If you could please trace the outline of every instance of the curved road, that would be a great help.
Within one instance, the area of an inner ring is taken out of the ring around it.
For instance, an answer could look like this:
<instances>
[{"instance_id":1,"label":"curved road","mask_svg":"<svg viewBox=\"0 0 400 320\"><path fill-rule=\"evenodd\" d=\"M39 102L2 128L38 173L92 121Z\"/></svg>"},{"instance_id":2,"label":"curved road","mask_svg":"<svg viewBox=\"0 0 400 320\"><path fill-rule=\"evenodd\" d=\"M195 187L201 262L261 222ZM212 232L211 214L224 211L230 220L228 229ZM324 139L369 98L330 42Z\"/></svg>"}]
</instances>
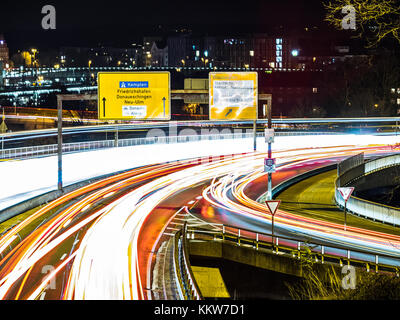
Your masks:
<instances>
[{"instance_id":1,"label":"curved road","mask_svg":"<svg viewBox=\"0 0 400 320\"><path fill-rule=\"evenodd\" d=\"M156 259L156 253L162 239L171 235L165 227L183 207L187 206L191 212L210 222L229 224L262 232L269 231L271 220L265 206L255 201L265 190L266 177L263 171L263 158L267 155L259 153L229 157L199 159L143 167L105 179L67 194L43 207L2 235L0 239L0 299L151 299L152 268ZM304 217L280 209L275 218L277 233L303 238L312 237L351 248L357 247L400 257L400 237L393 235L352 227L344 231L341 224ZM306 149L286 150L274 153L279 168L273 176L274 185L301 173L337 162L346 157L361 152L372 155L393 153L392 147L375 145L362 147L333 147Z\"/></svg>"}]
</instances>

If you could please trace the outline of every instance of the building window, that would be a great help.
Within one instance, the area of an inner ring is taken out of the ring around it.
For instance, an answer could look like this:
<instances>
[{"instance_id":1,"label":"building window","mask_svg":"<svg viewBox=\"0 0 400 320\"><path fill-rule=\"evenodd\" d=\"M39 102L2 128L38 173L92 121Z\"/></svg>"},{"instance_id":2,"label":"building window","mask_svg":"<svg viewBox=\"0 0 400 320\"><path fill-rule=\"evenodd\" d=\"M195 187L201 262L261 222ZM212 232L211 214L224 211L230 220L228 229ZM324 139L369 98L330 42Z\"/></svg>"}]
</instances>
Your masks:
<instances>
[{"instance_id":1,"label":"building window","mask_svg":"<svg viewBox=\"0 0 400 320\"><path fill-rule=\"evenodd\" d=\"M318 88L313 88L312 91L314 93L318 93Z\"/></svg>"}]
</instances>

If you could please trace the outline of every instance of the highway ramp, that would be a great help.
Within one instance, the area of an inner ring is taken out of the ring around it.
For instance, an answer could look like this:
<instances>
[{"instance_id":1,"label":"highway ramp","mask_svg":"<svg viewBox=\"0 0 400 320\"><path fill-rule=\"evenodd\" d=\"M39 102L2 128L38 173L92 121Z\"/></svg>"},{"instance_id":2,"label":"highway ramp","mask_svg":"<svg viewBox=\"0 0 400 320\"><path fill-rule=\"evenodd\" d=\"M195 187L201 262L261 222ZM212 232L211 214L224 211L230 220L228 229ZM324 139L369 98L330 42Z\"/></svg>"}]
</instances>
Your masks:
<instances>
[{"instance_id":1,"label":"highway ramp","mask_svg":"<svg viewBox=\"0 0 400 320\"><path fill-rule=\"evenodd\" d=\"M311 177L295 184L286 189L275 197L276 199L283 200L279 209L307 217L314 218L336 223L344 223L344 212L337 207L334 202L335 180L337 177L337 170L335 169ZM400 235L400 230L391 225L378 222L347 213L347 225L371 230L393 234Z\"/></svg>"}]
</instances>

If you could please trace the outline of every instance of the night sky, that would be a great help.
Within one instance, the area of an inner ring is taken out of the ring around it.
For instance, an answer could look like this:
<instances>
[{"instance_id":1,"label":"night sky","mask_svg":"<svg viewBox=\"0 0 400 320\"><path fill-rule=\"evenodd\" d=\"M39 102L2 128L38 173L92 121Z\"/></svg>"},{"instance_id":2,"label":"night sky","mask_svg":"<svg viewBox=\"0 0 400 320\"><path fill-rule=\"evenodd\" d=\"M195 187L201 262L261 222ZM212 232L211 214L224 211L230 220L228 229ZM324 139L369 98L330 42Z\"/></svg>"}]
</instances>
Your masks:
<instances>
[{"instance_id":1,"label":"night sky","mask_svg":"<svg viewBox=\"0 0 400 320\"><path fill-rule=\"evenodd\" d=\"M144 35L159 34L176 26L184 26L202 34L210 34L217 33L234 34L238 32L268 32L271 28L280 26L302 28L307 25L321 24L323 20L323 9L321 1L311 0L270 0L222 1L218 0L208 1L157 0L129 1L110 0L100 1L73 0L65 1L39 1L35 0L5 1L1 0L0 33L4 34L11 52L21 49L32 47L45 48L56 48L69 45L84 46L93 46L99 44L122 46L127 46L137 41ZM50 4L56 7L56 30L42 30L41 25L43 15L40 10L45 4Z\"/></svg>"}]
</instances>

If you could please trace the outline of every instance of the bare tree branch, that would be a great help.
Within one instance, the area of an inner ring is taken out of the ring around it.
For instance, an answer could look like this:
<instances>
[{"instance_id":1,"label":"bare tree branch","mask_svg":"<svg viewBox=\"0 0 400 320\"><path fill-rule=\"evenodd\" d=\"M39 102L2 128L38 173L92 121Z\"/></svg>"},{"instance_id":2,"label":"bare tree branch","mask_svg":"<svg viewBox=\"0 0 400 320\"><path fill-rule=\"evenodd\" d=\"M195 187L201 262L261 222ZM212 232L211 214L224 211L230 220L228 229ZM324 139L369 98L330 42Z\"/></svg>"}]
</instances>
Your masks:
<instances>
[{"instance_id":1,"label":"bare tree branch","mask_svg":"<svg viewBox=\"0 0 400 320\"><path fill-rule=\"evenodd\" d=\"M342 23L344 16L342 12L342 9L347 6L351 6L355 9L356 17L356 30L354 30L356 37L362 37L366 38L368 47L372 47L376 45L385 38L392 36L394 38L400 43L400 7L399 0L330 0L323 4L327 12L326 15L325 20L336 28L338 29L342 29Z\"/></svg>"}]
</instances>

